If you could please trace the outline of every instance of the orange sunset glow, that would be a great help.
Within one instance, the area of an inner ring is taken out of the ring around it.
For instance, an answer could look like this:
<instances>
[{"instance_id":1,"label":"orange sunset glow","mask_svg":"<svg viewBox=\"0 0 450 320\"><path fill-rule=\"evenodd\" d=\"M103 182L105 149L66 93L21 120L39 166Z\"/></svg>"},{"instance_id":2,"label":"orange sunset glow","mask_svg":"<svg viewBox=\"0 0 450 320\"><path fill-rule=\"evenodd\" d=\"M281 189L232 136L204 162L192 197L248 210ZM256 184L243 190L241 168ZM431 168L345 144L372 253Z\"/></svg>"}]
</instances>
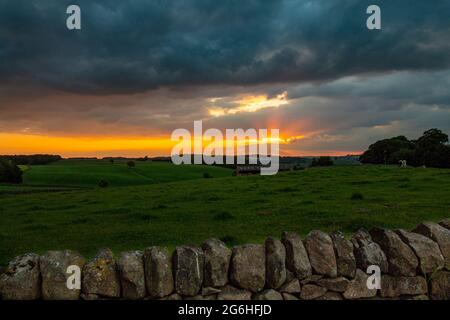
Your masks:
<instances>
[{"instance_id":1,"label":"orange sunset glow","mask_svg":"<svg viewBox=\"0 0 450 320\"><path fill-rule=\"evenodd\" d=\"M10 154L59 154L64 157L74 157L78 156L93 157L118 156L134 156L138 157L147 155L156 156L166 156L170 155L171 149L179 142L171 140L170 136L166 137L150 137L146 138L138 137L86 137L82 136L74 137L56 137L40 135L12 134L0 134L0 150L6 151ZM226 146L232 144L236 146L244 144L251 145L264 142L269 144L277 141L281 146L285 145L288 146L290 142L301 140L304 136L281 137L276 139L269 137L261 140L249 139L242 141L230 141L225 138L218 145ZM201 144L205 147L213 143L210 139L203 139ZM192 146L194 142L194 138L192 138Z\"/></svg>"}]
</instances>

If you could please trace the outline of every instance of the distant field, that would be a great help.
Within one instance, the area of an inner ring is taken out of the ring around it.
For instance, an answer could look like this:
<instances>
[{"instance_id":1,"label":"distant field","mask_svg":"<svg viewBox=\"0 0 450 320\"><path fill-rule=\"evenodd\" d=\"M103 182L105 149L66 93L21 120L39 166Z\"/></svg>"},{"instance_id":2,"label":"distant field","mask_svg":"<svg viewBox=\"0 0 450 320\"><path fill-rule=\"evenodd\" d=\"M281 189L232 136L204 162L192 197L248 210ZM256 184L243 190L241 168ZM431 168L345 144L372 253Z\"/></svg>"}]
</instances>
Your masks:
<instances>
[{"instance_id":1,"label":"distant field","mask_svg":"<svg viewBox=\"0 0 450 320\"><path fill-rule=\"evenodd\" d=\"M326 231L339 230L349 233L363 227L383 226L394 228L411 228L423 220L437 221L450 215L450 170L414 168L402 169L395 167L373 166L345 166L326 168L317 168L279 174L271 177L256 176L230 177L230 171L218 168L211 168L214 179L197 179L145 185L141 181L141 176L130 173L124 178L118 172L127 172L128 168L120 166L97 165L93 174L76 168L78 177L71 177L72 184L87 186L95 184L98 179L111 170L116 174L113 184L123 185L130 181L137 186L65 190L58 192L21 193L17 194L0 193L0 265L16 255L27 252L41 253L49 249L76 249L89 258L101 247L110 247L115 251L144 248L150 245L164 245L172 248L178 244L199 243L210 237L223 238L228 244L260 242L268 235L278 236L285 230L296 231L303 235L314 229L321 229ZM201 176L205 168L186 167L175 168L169 173L159 173L153 168L143 166L144 178L158 180ZM26 172L28 182L42 183L58 185L63 178L52 176L45 178L45 169L30 168ZM71 176L68 165L66 176ZM81 177L90 180L84 183ZM55 172L49 165L49 172ZM217 177L223 174L229 177Z\"/></svg>"},{"instance_id":2,"label":"distant field","mask_svg":"<svg viewBox=\"0 0 450 320\"><path fill-rule=\"evenodd\" d=\"M135 168L128 168L125 161L116 161L112 164L107 160L63 160L47 165L28 166L24 172L24 185L33 186L74 187L96 187L101 179L109 182L110 187L121 186L144 185L156 183L195 179L202 178L204 173L208 173L213 177L218 177L231 176L232 172L231 170L219 167L186 165L187 166L176 166L167 162L151 162L135 161Z\"/></svg>"}]
</instances>

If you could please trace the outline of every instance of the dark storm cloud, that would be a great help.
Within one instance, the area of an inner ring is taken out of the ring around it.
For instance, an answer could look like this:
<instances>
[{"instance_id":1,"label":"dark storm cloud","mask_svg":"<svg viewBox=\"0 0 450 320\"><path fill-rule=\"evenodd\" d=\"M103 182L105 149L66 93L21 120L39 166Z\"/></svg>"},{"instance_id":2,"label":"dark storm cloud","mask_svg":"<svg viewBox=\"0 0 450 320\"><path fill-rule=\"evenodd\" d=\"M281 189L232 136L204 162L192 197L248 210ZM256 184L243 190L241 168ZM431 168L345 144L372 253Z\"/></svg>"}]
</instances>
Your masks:
<instances>
[{"instance_id":1,"label":"dark storm cloud","mask_svg":"<svg viewBox=\"0 0 450 320\"><path fill-rule=\"evenodd\" d=\"M427 1L376 1L382 10L383 31L367 31L365 24L367 7L373 1L289 0L257 1L253 0L214 1L210 0L173 1L115 0L108 1L80 0L76 1L0 0L0 80L3 85L39 85L75 92L103 94L123 92L141 92L160 86L176 86L215 84L247 85L328 80L350 75L398 70L429 70L444 69L450 67L450 2L445 0ZM78 4L82 10L82 30L73 32L65 28L65 10L68 4Z\"/></svg>"}]
</instances>

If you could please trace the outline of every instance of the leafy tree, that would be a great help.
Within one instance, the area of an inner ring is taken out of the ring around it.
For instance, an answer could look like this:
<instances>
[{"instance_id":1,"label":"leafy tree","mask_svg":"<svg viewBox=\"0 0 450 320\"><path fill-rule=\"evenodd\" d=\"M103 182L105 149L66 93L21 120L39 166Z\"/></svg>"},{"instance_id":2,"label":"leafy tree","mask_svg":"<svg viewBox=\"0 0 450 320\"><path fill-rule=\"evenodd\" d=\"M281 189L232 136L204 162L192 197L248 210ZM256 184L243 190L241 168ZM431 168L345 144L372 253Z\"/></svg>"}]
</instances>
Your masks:
<instances>
[{"instance_id":1,"label":"leafy tree","mask_svg":"<svg viewBox=\"0 0 450 320\"><path fill-rule=\"evenodd\" d=\"M22 175L23 173L21 169L15 164L11 161L2 159L0 159L0 182L13 183L22 183Z\"/></svg>"},{"instance_id":2,"label":"leafy tree","mask_svg":"<svg viewBox=\"0 0 450 320\"><path fill-rule=\"evenodd\" d=\"M447 144L449 140L448 135L437 129L431 129L426 131L416 142L415 157L418 165L423 165L433 167L450 168L450 146Z\"/></svg>"},{"instance_id":3,"label":"leafy tree","mask_svg":"<svg viewBox=\"0 0 450 320\"><path fill-rule=\"evenodd\" d=\"M415 150L413 149L400 149L390 155L387 162L391 164L399 164L400 160L406 160L408 165L413 165L413 167L416 163L415 158Z\"/></svg>"},{"instance_id":4,"label":"leafy tree","mask_svg":"<svg viewBox=\"0 0 450 320\"><path fill-rule=\"evenodd\" d=\"M441 130L433 128L435 129L430 129L424 132L422 136L417 140L416 144L419 145L424 144L441 145L449 142L448 134L443 133Z\"/></svg>"},{"instance_id":5,"label":"leafy tree","mask_svg":"<svg viewBox=\"0 0 450 320\"><path fill-rule=\"evenodd\" d=\"M403 154L407 153L407 150L414 150L414 143L410 141L404 136L398 136L388 139L384 139L377 142L369 146L369 149L361 155L360 160L362 163L383 164L391 164L398 163L398 160L407 160L405 159L397 159L401 150Z\"/></svg>"},{"instance_id":6,"label":"leafy tree","mask_svg":"<svg viewBox=\"0 0 450 320\"><path fill-rule=\"evenodd\" d=\"M424 132L419 139L411 141L404 136L400 136L381 140L369 146L369 149L361 155L360 160L362 163L383 164L398 164L399 160L406 160L408 164L420 166L423 165L433 167L450 168L450 149L448 135L437 129L431 129Z\"/></svg>"}]
</instances>

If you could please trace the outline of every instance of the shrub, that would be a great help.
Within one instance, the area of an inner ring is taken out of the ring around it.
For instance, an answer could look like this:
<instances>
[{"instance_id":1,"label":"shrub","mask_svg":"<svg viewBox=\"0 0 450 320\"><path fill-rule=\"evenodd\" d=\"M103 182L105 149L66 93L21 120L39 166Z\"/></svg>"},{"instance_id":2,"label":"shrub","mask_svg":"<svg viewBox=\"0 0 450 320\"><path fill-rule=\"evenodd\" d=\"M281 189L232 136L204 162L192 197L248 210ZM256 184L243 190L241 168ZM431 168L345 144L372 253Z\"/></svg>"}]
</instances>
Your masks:
<instances>
[{"instance_id":1,"label":"shrub","mask_svg":"<svg viewBox=\"0 0 450 320\"><path fill-rule=\"evenodd\" d=\"M212 178L211 174L207 172L203 173L203 178Z\"/></svg>"},{"instance_id":2,"label":"shrub","mask_svg":"<svg viewBox=\"0 0 450 320\"><path fill-rule=\"evenodd\" d=\"M358 192L354 193L353 193L351 197L351 200L363 200L363 198L364 198L362 194Z\"/></svg>"},{"instance_id":3,"label":"shrub","mask_svg":"<svg viewBox=\"0 0 450 320\"><path fill-rule=\"evenodd\" d=\"M126 165L131 168L131 167L135 167L135 162L131 160L129 161L127 161Z\"/></svg>"},{"instance_id":4,"label":"shrub","mask_svg":"<svg viewBox=\"0 0 450 320\"><path fill-rule=\"evenodd\" d=\"M12 183L16 183L17 184L22 183L22 175L23 173L21 169L15 164L12 161L0 159L0 182Z\"/></svg>"},{"instance_id":5,"label":"shrub","mask_svg":"<svg viewBox=\"0 0 450 320\"><path fill-rule=\"evenodd\" d=\"M107 188L109 185L108 181L104 180L100 180L98 183L98 186L101 188Z\"/></svg>"}]
</instances>

